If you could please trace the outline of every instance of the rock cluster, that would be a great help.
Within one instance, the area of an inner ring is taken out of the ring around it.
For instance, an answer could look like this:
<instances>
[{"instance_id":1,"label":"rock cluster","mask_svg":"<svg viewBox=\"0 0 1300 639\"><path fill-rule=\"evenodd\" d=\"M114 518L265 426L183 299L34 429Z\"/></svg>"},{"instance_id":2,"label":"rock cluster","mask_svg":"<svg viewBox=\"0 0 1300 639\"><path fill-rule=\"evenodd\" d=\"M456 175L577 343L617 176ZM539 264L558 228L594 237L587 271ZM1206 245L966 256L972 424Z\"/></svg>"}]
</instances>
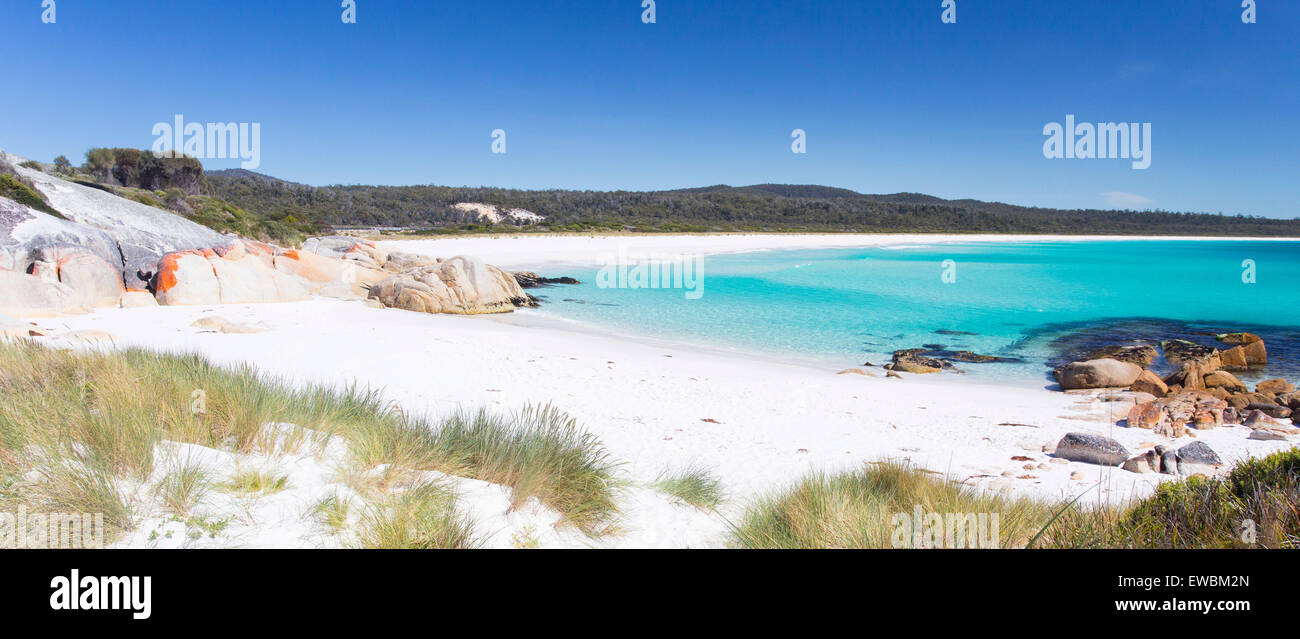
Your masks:
<instances>
[{"instance_id":1,"label":"rock cluster","mask_svg":"<svg viewBox=\"0 0 1300 639\"><path fill-rule=\"evenodd\" d=\"M136 308L159 305L195 305L300 301L316 296L355 300L375 300L388 306L435 313L494 313L536 303L520 286L515 275L464 256L445 260L387 250L370 241L344 236L310 238L297 251L215 232L177 215L31 169L16 169L56 206L63 219L0 197L0 312L20 318L87 312L96 307Z\"/></svg>"}]
</instances>

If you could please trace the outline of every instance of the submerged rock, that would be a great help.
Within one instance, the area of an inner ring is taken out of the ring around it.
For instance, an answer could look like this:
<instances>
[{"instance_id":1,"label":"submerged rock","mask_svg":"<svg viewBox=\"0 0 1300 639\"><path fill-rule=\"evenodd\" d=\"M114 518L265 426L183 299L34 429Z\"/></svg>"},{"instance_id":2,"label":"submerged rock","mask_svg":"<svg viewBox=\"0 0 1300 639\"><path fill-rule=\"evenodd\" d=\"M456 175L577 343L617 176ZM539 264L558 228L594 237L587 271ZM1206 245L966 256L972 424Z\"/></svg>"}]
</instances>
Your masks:
<instances>
[{"instance_id":1,"label":"submerged rock","mask_svg":"<svg viewBox=\"0 0 1300 639\"><path fill-rule=\"evenodd\" d=\"M1103 359L1112 359L1144 366L1148 366L1154 361L1158 354L1155 348L1149 345L1131 346L1120 346L1116 345L1103 347L1093 351L1087 355L1086 360Z\"/></svg>"},{"instance_id":2,"label":"submerged rock","mask_svg":"<svg viewBox=\"0 0 1300 639\"><path fill-rule=\"evenodd\" d=\"M566 276L550 278L541 276L534 272L520 271L512 274L520 286L525 289L535 288L553 285L572 285L581 284L578 280Z\"/></svg>"},{"instance_id":3,"label":"submerged rock","mask_svg":"<svg viewBox=\"0 0 1300 639\"><path fill-rule=\"evenodd\" d=\"M1237 346L1248 344L1253 342L1262 341L1261 337L1253 333L1245 332L1218 334L1214 337L1220 342L1228 345Z\"/></svg>"},{"instance_id":4,"label":"submerged rock","mask_svg":"<svg viewBox=\"0 0 1300 639\"><path fill-rule=\"evenodd\" d=\"M1198 362L1206 360L1212 357L1218 352L1215 348L1180 339L1163 340L1160 344L1167 361L1176 365L1186 362Z\"/></svg>"}]
</instances>

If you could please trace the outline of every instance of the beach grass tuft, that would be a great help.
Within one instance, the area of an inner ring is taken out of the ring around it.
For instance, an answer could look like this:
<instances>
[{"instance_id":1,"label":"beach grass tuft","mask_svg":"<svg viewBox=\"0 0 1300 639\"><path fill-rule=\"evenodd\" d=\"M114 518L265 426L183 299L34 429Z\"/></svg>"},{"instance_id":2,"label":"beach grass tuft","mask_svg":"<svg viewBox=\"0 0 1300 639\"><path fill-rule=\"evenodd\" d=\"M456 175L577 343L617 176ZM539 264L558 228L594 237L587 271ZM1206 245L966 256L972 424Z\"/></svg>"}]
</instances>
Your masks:
<instances>
[{"instance_id":1,"label":"beach grass tuft","mask_svg":"<svg viewBox=\"0 0 1300 639\"><path fill-rule=\"evenodd\" d=\"M478 543L473 534L472 522L456 510L456 494L442 482L420 481L368 506L362 515L357 534L357 545L369 549L468 549L477 547Z\"/></svg>"},{"instance_id":2,"label":"beach grass tuft","mask_svg":"<svg viewBox=\"0 0 1300 639\"><path fill-rule=\"evenodd\" d=\"M508 417L482 410L454 414L436 426L429 444L436 457L436 469L451 474L473 478L511 487L511 508L519 508L531 498L562 514L567 522L590 534L600 534L617 514L616 493L622 484L614 476L617 465L594 435L580 429L573 418L551 405L530 406Z\"/></svg>"},{"instance_id":3,"label":"beach grass tuft","mask_svg":"<svg viewBox=\"0 0 1300 639\"><path fill-rule=\"evenodd\" d=\"M239 471L232 476L229 481L222 484L221 488L228 492L252 495L272 495L286 490L289 486L288 476L262 471Z\"/></svg>"},{"instance_id":4,"label":"beach grass tuft","mask_svg":"<svg viewBox=\"0 0 1300 639\"><path fill-rule=\"evenodd\" d=\"M154 487L155 495L161 502L166 511L180 517L188 516L214 486L209 472L201 465L191 460L183 460L174 468L168 471Z\"/></svg>"},{"instance_id":5,"label":"beach grass tuft","mask_svg":"<svg viewBox=\"0 0 1300 639\"><path fill-rule=\"evenodd\" d=\"M707 469L697 465L692 465L678 471L666 471L661 473L653 485L662 492L682 502L704 510L714 510L724 501L724 492L720 481Z\"/></svg>"}]
</instances>

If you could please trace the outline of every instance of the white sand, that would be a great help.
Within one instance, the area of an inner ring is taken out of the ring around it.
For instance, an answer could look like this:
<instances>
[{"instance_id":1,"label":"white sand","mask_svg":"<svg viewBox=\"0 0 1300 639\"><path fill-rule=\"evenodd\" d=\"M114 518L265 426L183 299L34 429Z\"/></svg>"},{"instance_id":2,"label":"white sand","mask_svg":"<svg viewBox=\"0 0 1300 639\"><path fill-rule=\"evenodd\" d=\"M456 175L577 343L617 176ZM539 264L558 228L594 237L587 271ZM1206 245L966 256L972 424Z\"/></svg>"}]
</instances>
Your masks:
<instances>
[{"instance_id":1,"label":"white sand","mask_svg":"<svg viewBox=\"0 0 1300 639\"><path fill-rule=\"evenodd\" d=\"M899 458L983 489L1058 499L1088 493L1084 503L1116 503L1148 492L1162 478L1078 463L1054 464L1042 449L1072 430L1111 435L1135 452L1144 441L1181 446L1194 440L1165 441L1148 431L1114 426L1128 409L1116 413L1091 398L1045 390L951 382L945 375L873 378L680 346L668 346L491 317L438 316L368 308L359 303L321 300L302 303L104 310L88 316L42 321L42 327L60 330L98 329L115 335L118 344L201 353L220 363L254 362L261 371L303 381L378 387L410 413L446 414L458 407L485 406L509 412L528 403L553 402L601 439L636 485L623 499L625 534L598 543L610 547L713 547L725 541L725 520L673 502L646 486L662 471L699 463L713 470L731 497L722 514L734 520L748 499L791 483L812 470L843 470L884 458ZM395 243L404 250L441 255L476 253L516 269L592 258L617 240L601 238L510 238ZM493 534L490 546L507 546L516 531L530 527L542 532L543 547L594 545L580 534L549 529L556 517L541 511L505 516L502 489L476 482L467 499L472 512ZM917 237L721 236L632 238L640 247L705 251L831 245L846 241L914 243ZM1229 462L1288 448L1291 443L1250 441L1242 426L1197 433ZM265 334L237 335L202 332L188 325L207 314L271 327ZM247 545L288 543L281 539L260 541L254 536Z\"/></svg>"}]
</instances>

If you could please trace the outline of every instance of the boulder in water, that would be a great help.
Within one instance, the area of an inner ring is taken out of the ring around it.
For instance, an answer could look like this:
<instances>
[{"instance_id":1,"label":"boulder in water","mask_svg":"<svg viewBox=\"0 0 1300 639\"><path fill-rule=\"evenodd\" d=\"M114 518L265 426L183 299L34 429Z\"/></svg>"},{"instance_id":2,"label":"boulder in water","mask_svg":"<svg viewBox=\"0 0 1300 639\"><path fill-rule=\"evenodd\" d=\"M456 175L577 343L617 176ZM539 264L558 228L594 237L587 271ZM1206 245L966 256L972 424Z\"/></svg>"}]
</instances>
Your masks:
<instances>
[{"instance_id":1,"label":"boulder in water","mask_svg":"<svg viewBox=\"0 0 1300 639\"><path fill-rule=\"evenodd\" d=\"M1219 334L1215 336L1218 341L1225 344L1233 346L1239 346L1263 340L1260 336L1249 332L1238 332L1234 333Z\"/></svg>"}]
</instances>

